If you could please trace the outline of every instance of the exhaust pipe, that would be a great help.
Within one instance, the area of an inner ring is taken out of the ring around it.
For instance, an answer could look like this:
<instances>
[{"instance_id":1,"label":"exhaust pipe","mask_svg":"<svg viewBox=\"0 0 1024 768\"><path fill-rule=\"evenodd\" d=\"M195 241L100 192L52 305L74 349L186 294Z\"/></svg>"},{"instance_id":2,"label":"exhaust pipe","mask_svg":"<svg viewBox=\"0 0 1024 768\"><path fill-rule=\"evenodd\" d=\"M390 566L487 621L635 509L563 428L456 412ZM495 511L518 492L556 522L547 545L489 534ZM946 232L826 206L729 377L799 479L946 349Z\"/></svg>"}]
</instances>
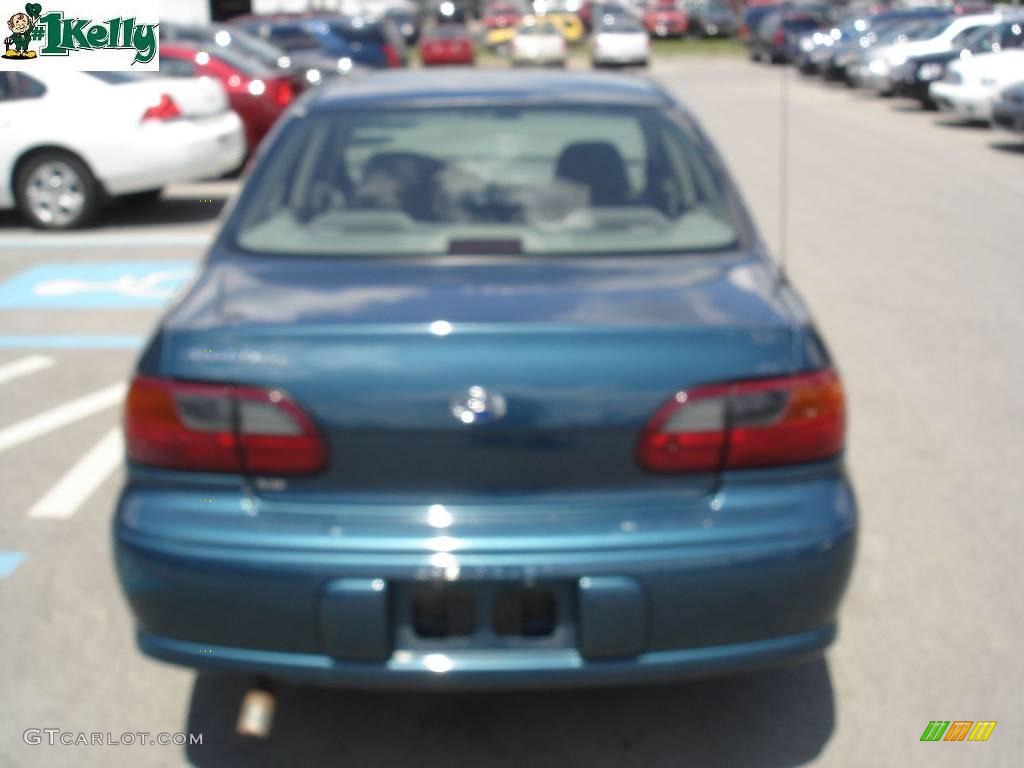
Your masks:
<instances>
[{"instance_id":1,"label":"exhaust pipe","mask_svg":"<svg viewBox=\"0 0 1024 768\"><path fill-rule=\"evenodd\" d=\"M271 731L276 704L276 695L272 685L269 681L256 681L243 697L235 732L242 736L264 739L268 738Z\"/></svg>"}]
</instances>

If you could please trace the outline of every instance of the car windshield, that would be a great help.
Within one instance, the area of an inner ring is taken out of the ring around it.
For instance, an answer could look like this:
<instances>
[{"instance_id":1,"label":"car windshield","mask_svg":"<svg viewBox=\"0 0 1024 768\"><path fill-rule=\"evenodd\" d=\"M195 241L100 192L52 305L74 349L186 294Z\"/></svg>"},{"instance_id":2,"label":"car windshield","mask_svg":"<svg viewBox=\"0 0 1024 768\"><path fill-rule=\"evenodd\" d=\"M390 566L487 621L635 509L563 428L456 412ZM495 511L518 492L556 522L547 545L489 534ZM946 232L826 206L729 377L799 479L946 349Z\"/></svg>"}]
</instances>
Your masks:
<instances>
[{"instance_id":1,"label":"car windshield","mask_svg":"<svg viewBox=\"0 0 1024 768\"><path fill-rule=\"evenodd\" d=\"M561 34L555 26L550 23L537 23L525 25L519 28L517 34L523 36L550 36L554 35L561 36Z\"/></svg>"},{"instance_id":2,"label":"car windshield","mask_svg":"<svg viewBox=\"0 0 1024 768\"><path fill-rule=\"evenodd\" d=\"M214 40L223 47L229 46L236 49L242 55L252 59L265 66L272 68L277 67L280 60L284 53L283 50L252 35L234 30L224 29L217 31Z\"/></svg>"},{"instance_id":3,"label":"car windshield","mask_svg":"<svg viewBox=\"0 0 1024 768\"><path fill-rule=\"evenodd\" d=\"M1004 24L1001 28L1001 32L998 38L1000 49L1007 49L1024 47L1024 22L1015 22Z\"/></svg>"},{"instance_id":4,"label":"car windshield","mask_svg":"<svg viewBox=\"0 0 1024 768\"><path fill-rule=\"evenodd\" d=\"M935 37L948 28L951 20L943 18L938 19L931 19L918 22L913 26L903 29L906 35L908 40L927 40Z\"/></svg>"},{"instance_id":5,"label":"car windshield","mask_svg":"<svg viewBox=\"0 0 1024 768\"><path fill-rule=\"evenodd\" d=\"M574 107L521 106L369 110L314 115L291 123L254 176L234 218L236 244L247 251L263 253L342 255L441 255L479 246L486 253L498 247L525 254L678 252L727 248L737 243L739 228L719 174L689 124L674 112L655 107Z\"/></svg>"},{"instance_id":6,"label":"car windshield","mask_svg":"<svg viewBox=\"0 0 1024 768\"><path fill-rule=\"evenodd\" d=\"M878 24L874 29L874 36L879 43L891 43L903 39L914 39L910 36L915 34L917 30L930 28L932 21L910 20L897 20Z\"/></svg>"},{"instance_id":7,"label":"car windshield","mask_svg":"<svg viewBox=\"0 0 1024 768\"><path fill-rule=\"evenodd\" d=\"M369 23L360 18L333 21L326 24L331 33L351 43L373 43L378 44L384 42L383 34L379 25Z\"/></svg>"},{"instance_id":8,"label":"car windshield","mask_svg":"<svg viewBox=\"0 0 1024 768\"><path fill-rule=\"evenodd\" d=\"M639 20L623 16L614 16L606 15L602 21L603 21L600 31L604 33L635 33L646 32L645 28Z\"/></svg>"},{"instance_id":9,"label":"car windshield","mask_svg":"<svg viewBox=\"0 0 1024 768\"><path fill-rule=\"evenodd\" d=\"M109 85L120 85L134 83L146 79L159 76L159 72L135 72L113 71L92 71L84 73Z\"/></svg>"},{"instance_id":10,"label":"car windshield","mask_svg":"<svg viewBox=\"0 0 1024 768\"><path fill-rule=\"evenodd\" d=\"M468 34L465 26L458 24L446 24L444 25L437 25L428 35L428 39L458 39L467 38Z\"/></svg>"},{"instance_id":11,"label":"car windshield","mask_svg":"<svg viewBox=\"0 0 1024 768\"><path fill-rule=\"evenodd\" d=\"M234 47L207 46L200 51L199 55L206 53L228 65L244 75L251 77L266 77L273 76L272 68L275 64L268 65L244 54Z\"/></svg>"}]
</instances>

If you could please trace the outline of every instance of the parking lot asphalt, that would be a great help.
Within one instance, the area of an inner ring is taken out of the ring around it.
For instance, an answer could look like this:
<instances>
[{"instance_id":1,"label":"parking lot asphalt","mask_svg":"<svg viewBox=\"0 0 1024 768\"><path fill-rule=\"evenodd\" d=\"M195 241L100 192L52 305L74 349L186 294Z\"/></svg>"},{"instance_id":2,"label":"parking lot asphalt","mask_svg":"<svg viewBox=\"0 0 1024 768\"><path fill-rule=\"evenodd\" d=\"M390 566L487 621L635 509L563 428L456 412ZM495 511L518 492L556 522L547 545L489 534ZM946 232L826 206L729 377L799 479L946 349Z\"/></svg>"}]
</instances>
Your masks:
<instances>
[{"instance_id":1,"label":"parking lot asphalt","mask_svg":"<svg viewBox=\"0 0 1024 768\"><path fill-rule=\"evenodd\" d=\"M864 517L858 561L841 617L840 638L822 662L746 676L637 689L497 695L407 695L282 688L275 729L269 741L243 741L232 734L244 683L230 678L207 677L146 660L135 650L128 611L117 588L110 556L109 523L119 480L118 399L141 340L200 255L234 182L173 187L159 204L115 211L86 234L42 235L24 230L13 215L0 214L0 460L0 766L41 766L504 765L999 766L1019 765L1024 749L1021 570L1024 385L1020 204L1024 197L1024 143L1006 134L951 124L946 118L736 59L689 57L655 62L651 73L691 107L719 145L771 245L778 243L780 82L789 76L788 272L808 300L844 374L851 414L850 465ZM32 746L21 735L31 727L90 733L202 733L203 746ZM988 743L920 743L926 724L933 720L998 720Z\"/></svg>"}]
</instances>

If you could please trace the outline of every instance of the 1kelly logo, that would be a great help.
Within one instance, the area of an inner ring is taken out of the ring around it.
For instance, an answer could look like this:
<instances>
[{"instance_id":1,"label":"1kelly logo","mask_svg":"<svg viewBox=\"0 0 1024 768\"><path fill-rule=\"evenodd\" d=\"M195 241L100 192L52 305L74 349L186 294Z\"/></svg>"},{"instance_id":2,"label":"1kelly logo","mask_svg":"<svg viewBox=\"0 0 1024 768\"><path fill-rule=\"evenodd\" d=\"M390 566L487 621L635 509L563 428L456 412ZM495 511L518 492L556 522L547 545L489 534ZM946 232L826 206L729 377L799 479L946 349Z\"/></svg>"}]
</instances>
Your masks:
<instances>
[{"instance_id":1,"label":"1kelly logo","mask_svg":"<svg viewBox=\"0 0 1024 768\"><path fill-rule=\"evenodd\" d=\"M73 53L90 51L134 49L136 53L133 63L148 64L156 57L158 50L157 24L139 24L135 17L115 17L100 22L74 17L65 18L63 11L51 11L44 14L40 3L27 3L24 11L13 14L6 22L11 34L4 40L5 50L2 58L6 60L32 60L38 57L68 56ZM29 48L34 43L41 43L38 51Z\"/></svg>"},{"instance_id":2,"label":"1kelly logo","mask_svg":"<svg viewBox=\"0 0 1024 768\"><path fill-rule=\"evenodd\" d=\"M8 19L7 25L11 33L4 41L5 48L4 59L31 59L36 57L36 52L28 50L30 43L33 39L38 40L42 39L44 32L43 28L37 29L42 11L41 5L36 3L28 3L25 7L25 13L16 13Z\"/></svg>"}]
</instances>

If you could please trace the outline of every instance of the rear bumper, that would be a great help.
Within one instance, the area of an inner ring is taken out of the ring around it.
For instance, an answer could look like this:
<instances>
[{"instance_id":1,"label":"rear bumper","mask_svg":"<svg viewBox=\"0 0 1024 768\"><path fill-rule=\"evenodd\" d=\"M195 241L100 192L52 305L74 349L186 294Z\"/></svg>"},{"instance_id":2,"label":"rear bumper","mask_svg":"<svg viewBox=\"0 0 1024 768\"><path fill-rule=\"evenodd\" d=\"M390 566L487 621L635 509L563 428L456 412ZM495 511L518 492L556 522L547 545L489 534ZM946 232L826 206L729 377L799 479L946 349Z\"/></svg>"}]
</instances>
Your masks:
<instances>
[{"instance_id":1,"label":"rear bumper","mask_svg":"<svg viewBox=\"0 0 1024 768\"><path fill-rule=\"evenodd\" d=\"M936 82L931 85L929 92L931 98L941 111L952 113L962 120L969 121L990 122L992 118L992 109L993 93L991 89L943 82Z\"/></svg>"},{"instance_id":2,"label":"rear bumper","mask_svg":"<svg viewBox=\"0 0 1024 768\"><path fill-rule=\"evenodd\" d=\"M514 64L530 65L559 64L566 62L567 53L564 47L545 46L525 47L514 45L511 52L511 59Z\"/></svg>"},{"instance_id":3,"label":"rear bumper","mask_svg":"<svg viewBox=\"0 0 1024 768\"><path fill-rule=\"evenodd\" d=\"M706 648L644 653L633 658L589 661L575 651L516 651L491 659L468 653L453 652L444 655L452 667L444 672L438 671L437 654L409 653L379 663L349 662L325 655L249 650L180 641L138 632L137 640L140 649L151 658L193 668L226 671L300 684L358 688L470 690L475 689L535 689L656 683L743 672L816 658L835 639L837 629L832 625L804 633L747 643Z\"/></svg>"},{"instance_id":4,"label":"rear bumper","mask_svg":"<svg viewBox=\"0 0 1024 768\"><path fill-rule=\"evenodd\" d=\"M151 657L195 668L226 669L300 682L348 686L477 688L542 687L640 682L725 673L819 654L835 637L836 613L852 567L856 538L856 508L845 477L838 475L766 488L740 488L698 501L657 504L622 515L620 509L586 512L594 526L581 534L571 514L537 510L536 521L563 518L564 526L546 522L529 537L458 535L417 538L411 526L391 538L347 536L355 522L313 520L292 509L289 525L276 526L276 516L244 513L234 521L213 490L160 498L162 491L130 485L123 493L114 530L118 575L137 622L139 647ZM413 638L400 594L410 586L447 580L473 591L506 584L552 584L567 595L558 631L550 637L499 644L493 638ZM179 536L169 524L171 506L204 497L205 510L183 511ZM195 520L203 514L221 518L218 529L197 530Z\"/></svg>"},{"instance_id":5,"label":"rear bumper","mask_svg":"<svg viewBox=\"0 0 1024 768\"><path fill-rule=\"evenodd\" d=\"M217 177L238 167L244 158L246 146L242 122L234 111L199 120L183 120L145 126L139 131L135 140L122 147L116 156L116 163L110 166L93 164L108 193L116 195L158 188L169 184Z\"/></svg>"},{"instance_id":6,"label":"rear bumper","mask_svg":"<svg viewBox=\"0 0 1024 768\"><path fill-rule=\"evenodd\" d=\"M649 57L649 50L602 50L592 52L592 62L599 65L628 65L647 64Z\"/></svg>"}]
</instances>

